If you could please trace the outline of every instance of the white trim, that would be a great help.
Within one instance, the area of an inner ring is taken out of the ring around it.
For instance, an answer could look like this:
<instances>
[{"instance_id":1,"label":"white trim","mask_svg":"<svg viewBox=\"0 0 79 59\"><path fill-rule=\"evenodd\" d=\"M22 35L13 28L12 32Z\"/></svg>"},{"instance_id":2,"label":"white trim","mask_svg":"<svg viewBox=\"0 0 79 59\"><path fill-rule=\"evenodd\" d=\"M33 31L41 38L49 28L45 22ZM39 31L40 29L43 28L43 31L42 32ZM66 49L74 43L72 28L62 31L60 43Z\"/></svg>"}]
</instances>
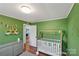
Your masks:
<instances>
[{"instance_id":1,"label":"white trim","mask_svg":"<svg viewBox=\"0 0 79 59\"><path fill-rule=\"evenodd\" d=\"M26 24L23 24L23 45L25 42L25 29L24 29Z\"/></svg>"},{"instance_id":2,"label":"white trim","mask_svg":"<svg viewBox=\"0 0 79 59\"><path fill-rule=\"evenodd\" d=\"M69 13L68 11L67 17L68 17L74 5L74 3L73 3L70 8Z\"/></svg>"},{"instance_id":3,"label":"white trim","mask_svg":"<svg viewBox=\"0 0 79 59\"><path fill-rule=\"evenodd\" d=\"M41 22L46 21L57 20L64 19L68 17L66 16L67 17L56 18L48 19L36 21L32 21L31 23Z\"/></svg>"}]
</instances>

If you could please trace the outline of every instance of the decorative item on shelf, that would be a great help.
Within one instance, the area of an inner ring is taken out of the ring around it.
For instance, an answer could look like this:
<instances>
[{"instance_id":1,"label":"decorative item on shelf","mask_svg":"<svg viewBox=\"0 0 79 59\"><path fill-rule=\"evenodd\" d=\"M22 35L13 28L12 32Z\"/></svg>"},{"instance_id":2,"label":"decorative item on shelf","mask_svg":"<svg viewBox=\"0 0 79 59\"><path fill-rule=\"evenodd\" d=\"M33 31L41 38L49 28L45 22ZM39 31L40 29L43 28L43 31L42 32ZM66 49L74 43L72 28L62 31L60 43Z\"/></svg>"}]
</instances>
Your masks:
<instances>
[{"instance_id":1,"label":"decorative item on shelf","mask_svg":"<svg viewBox=\"0 0 79 59\"><path fill-rule=\"evenodd\" d=\"M18 33L17 29L17 25L10 25L12 26L6 25L7 29L6 33L4 34L8 35L13 34L17 35Z\"/></svg>"}]
</instances>

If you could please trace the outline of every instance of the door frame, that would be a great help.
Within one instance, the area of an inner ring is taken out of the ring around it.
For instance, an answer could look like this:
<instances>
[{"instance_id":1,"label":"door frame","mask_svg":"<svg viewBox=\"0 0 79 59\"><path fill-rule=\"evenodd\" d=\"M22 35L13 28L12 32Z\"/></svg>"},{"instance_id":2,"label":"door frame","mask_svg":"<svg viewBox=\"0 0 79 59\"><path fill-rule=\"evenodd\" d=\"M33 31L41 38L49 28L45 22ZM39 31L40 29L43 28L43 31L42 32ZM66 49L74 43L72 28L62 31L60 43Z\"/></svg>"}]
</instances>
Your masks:
<instances>
[{"instance_id":1,"label":"door frame","mask_svg":"<svg viewBox=\"0 0 79 59\"><path fill-rule=\"evenodd\" d=\"M32 26L28 24L23 24L23 49L26 50L26 34L25 36L26 32L26 26ZM36 48L37 46L37 26L35 24L36 28Z\"/></svg>"}]
</instances>

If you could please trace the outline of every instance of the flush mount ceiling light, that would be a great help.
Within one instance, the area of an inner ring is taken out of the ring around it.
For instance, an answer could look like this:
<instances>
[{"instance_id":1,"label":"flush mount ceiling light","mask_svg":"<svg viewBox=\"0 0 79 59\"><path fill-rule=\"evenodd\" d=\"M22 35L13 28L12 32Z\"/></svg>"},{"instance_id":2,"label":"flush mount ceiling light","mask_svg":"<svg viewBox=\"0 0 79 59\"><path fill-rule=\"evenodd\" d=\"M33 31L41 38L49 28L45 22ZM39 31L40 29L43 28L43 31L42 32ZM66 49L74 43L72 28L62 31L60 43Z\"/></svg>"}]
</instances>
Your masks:
<instances>
[{"instance_id":1,"label":"flush mount ceiling light","mask_svg":"<svg viewBox=\"0 0 79 59\"><path fill-rule=\"evenodd\" d=\"M33 11L31 7L30 6L22 5L21 7L20 5L20 10L25 13L31 13Z\"/></svg>"}]
</instances>

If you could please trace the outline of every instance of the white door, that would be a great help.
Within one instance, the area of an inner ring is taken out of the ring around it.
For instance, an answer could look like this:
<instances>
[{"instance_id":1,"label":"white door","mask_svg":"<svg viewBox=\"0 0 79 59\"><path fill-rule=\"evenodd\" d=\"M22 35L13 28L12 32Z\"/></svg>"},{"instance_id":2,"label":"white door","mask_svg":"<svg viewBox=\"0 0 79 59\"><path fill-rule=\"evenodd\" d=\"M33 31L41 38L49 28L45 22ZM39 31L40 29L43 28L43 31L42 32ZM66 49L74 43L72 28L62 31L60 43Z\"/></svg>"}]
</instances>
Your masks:
<instances>
[{"instance_id":1,"label":"white door","mask_svg":"<svg viewBox=\"0 0 79 59\"><path fill-rule=\"evenodd\" d=\"M30 40L29 38L30 42L30 45L36 47L36 40L37 42L36 33L36 25L31 25L30 28Z\"/></svg>"},{"instance_id":2,"label":"white door","mask_svg":"<svg viewBox=\"0 0 79 59\"><path fill-rule=\"evenodd\" d=\"M29 29L29 34L30 38L29 41L29 45L36 47L36 39L37 41L36 36L36 25L30 25L24 24L23 27L23 43L26 43L26 31L27 33L26 29Z\"/></svg>"},{"instance_id":3,"label":"white door","mask_svg":"<svg viewBox=\"0 0 79 59\"><path fill-rule=\"evenodd\" d=\"M23 44L26 43L26 33L27 31L25 30L30 29L30 25L26 24L23 24Z\"/></svg>"}]
</instances>

